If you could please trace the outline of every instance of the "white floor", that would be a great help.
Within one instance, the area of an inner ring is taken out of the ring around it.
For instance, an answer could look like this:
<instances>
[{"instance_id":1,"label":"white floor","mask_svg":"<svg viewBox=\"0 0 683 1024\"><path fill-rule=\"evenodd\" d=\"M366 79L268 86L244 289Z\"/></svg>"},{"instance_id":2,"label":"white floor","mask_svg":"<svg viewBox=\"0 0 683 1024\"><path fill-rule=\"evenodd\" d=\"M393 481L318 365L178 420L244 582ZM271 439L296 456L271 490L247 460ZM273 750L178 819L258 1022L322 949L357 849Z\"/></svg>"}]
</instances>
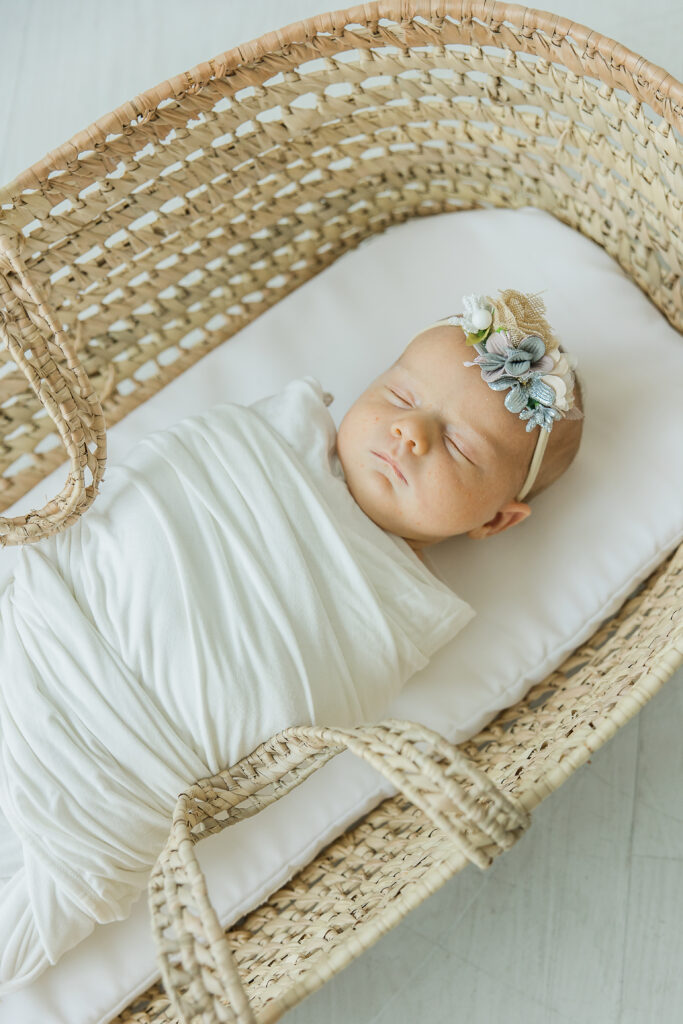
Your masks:
<instances>
[{"instance_id":1,"label":"white floor","mask_svg":"<svg viewBox=\"0 0 683 1024\"><path fill-rule=\"evenodd\" d=\"M682 668L652 701L536 811L530 831L485 873L471 864L325 987L286 1015L287 1024L313 1024L323 1018L331 1024L411 1024L415 1021L478 1024L683 1024L683 823ZM0 182L4 183L97 118L155 84L237 44L337 5L323 0L118 0L114 5L85 0L0 0ZM683 6L673 0L554 0L552 10L614 38L683 80Z\"/></svg>"}]
</instances>

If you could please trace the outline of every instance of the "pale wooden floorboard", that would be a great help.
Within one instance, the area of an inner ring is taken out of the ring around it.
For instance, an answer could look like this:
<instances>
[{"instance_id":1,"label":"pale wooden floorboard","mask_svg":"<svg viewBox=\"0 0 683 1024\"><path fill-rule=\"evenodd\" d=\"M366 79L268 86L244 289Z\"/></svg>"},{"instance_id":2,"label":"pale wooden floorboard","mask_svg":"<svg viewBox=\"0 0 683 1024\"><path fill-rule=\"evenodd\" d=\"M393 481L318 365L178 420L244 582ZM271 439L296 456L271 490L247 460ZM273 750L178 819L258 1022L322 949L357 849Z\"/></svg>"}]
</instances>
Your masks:
<instances>
[{"instance_id":1,"label":"pale wooden floorboard","mask_svg":"<svg viewBox=\"0 0 683 1024\"><path fill-rule=\"evenodd\" d=\"M683 669L671 679L653 701L536 810L530 831L485 873L471 864L339 975L285 1016L288 1024L407 1024L422 1020L431 1024L562 1024L683 1024L683 974L680 963L683 911L683 757L680 735L683 718ZM263 32L336 6L321 0L192 0L118 0L114 5L85 0L0 0L0 182L4 183L97 118L163 80ZM683 10L677 0L602 0L567 0L543 5L614 38L683 79Z\"/></svg>"}]
</instances>

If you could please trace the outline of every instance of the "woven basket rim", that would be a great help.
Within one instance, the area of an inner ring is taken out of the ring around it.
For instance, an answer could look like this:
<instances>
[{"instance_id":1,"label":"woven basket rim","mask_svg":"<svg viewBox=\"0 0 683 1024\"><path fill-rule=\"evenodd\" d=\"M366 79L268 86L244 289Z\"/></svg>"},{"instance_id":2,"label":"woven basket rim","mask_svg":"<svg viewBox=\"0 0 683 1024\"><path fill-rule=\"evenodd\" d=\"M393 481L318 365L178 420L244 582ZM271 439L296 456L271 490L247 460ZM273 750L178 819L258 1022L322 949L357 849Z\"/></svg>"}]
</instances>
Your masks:
<instances>
[{"instance_id":1,"label":"woven basket rim","mask_svg":"<svg viewBox=\"0 0 683 1024\"><path fill-rule=\"evenodd\" d=\"M374 0L372 2L322 13L291 23L227 50L146 90L93 122L27 168L0 189L0 203L13 203L13 197L26 189L40 189L55 171L65 170L77 162L81 151L105 147L108 134L118 134L142 117L144 121L163 102L199 91L217 77L225 77L241 66L260 61L264 56L293 43L308 41L320 32L336 34L349 24L365 25L371 21L385 18L401 26L417 17L465 22L476 19L487 25L498 25L507 20L529 37L537 30L547 34L556 44L569 35L583 46L583 54L599 52L607 65L624 69L633 77L652 86L651 108L668 121L663 102L668 99L683 112L683 84L665 69L641 56L617 41L568 18L539 9L495 0L400 0L400 21L396 21L396 0Z\"/></svg>"}]
</instances>

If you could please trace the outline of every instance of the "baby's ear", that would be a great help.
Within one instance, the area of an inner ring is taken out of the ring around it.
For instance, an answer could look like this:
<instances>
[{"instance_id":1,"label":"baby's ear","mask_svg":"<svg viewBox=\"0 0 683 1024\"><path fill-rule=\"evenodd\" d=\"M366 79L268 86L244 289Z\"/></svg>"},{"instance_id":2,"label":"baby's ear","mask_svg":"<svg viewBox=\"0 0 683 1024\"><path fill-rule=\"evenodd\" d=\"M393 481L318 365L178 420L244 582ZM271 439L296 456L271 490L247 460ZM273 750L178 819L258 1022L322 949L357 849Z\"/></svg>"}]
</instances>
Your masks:
<instances>
[{"instance_id":1,"label":"baby's ear","mask_svg":"<svg viewBox=\"0 0 683 1024\"><path fill-rule=\"evenodd\" d=\"M474 539L481 539L503 531L517 524L530 515L532 510L526 502L511 501L505 505L487 522L469 531L467 535Z\"/></svg>"}]
</instances>

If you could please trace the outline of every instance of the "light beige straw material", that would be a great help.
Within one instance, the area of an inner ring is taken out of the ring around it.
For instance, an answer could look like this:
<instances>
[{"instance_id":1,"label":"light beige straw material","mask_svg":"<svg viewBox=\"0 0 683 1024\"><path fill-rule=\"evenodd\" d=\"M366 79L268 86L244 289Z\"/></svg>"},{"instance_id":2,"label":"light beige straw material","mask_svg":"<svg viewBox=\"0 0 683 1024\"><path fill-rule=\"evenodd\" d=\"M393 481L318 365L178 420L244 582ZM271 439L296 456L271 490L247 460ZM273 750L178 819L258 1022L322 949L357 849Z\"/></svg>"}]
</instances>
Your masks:
<instances>
[{"instance_id":1,"label":"light beige straw material","mask_svg":"<svg viewBox=\"0 0 683 1024\"><path fill-rule=\"evenodd\" d=\"M384 774L447 838L453 850L484 869L490 865L495 854L511 847L530 824L530 815L517 801L496 788L489 778L461 753L433 731L415 723L391 720L350 730L296 726L278 734L230 770L212 778L202 780L179 798L169 840L152 873L149 898L154 934L161 956L162 975L166 991L186 1018L236 1020L249 1024L256 1020L227 939L216 918L194 850L195 842L255 813L287 793L341 750L349 749ZM234 1012L217 1017L216 993L225 993ZM180 942L176 936L187 937L191 931L195 942ZM355 924L355 918L345 911L346 924ZM324 930L339 920L335 911ZM429 751L419 751L417 742L426 742ZM164 934L173 925L177 936Z\"/></svg>"},{"instance_id":2,"label":"light beige straw material","mask_svg":"<svg viewBox=\"0 0 683 1024\"><path fill-rule=\"evenodd\" d=\"M66 527L94 501L106 456L103 420L110 427L207 353L366 238L415 216L494 206L542 208L604 247L679 332L683 327L681 211L683 88L671 75L613 40L551 13L503 3L389 0L322 14L268 33L160 84L100 119L0 189L0 507L11 505L69 456L70 471L63 493L37 513L0 522L0 544L21 543ZM332 976L471 860L483 869L528 827L528 814L650 699L683 661L683 545L557 670L470 740L456 747L415 723L383 722L354 730L288 729L215 778L199 781L180 797L169 837L150 881L150 903L165 985L154 985L114 1019L120 1024L169 1024L181 1018L214 1021L273 1021ZM342 748L352 749L394 780L398 794L367 814L261 905L222 934L193 850L197 841L265 807Z\"/></svg>"},{"instance_id":3,"label":"light beige straw material","mask_svg":"<svg viewBox=\"0 0 683 1024\"><path fill-rule=\"evenodd\" d=\"M683 87L671 75L611 40L555 15L507 4L426 2L369 4L299 22L242 45L162 84L100 119L0 189L0 219L5 257L0 263L0 356L11 357L2 384L3 443L0 447L0 498L6 508L70 455L73 469L61 495L39 515L0 522L0 543L22 543L66 526L95 499L106 455L96 405L53 426L63 387L53 393L38 338L58 351L68 339L85 373L68 393L70 403L88 405L92 382L109 427L207 353L362 240L410 217L488 205L544 208L606 248L675 327L682 328L679 136L683 126ZM86 463L92 463L90 488L80 479ZM314 94L315 108L299 105L304 93ZM327 91L336 84L348 89L344 94ZM15 348L2 353L10 336Z\"/></svg>"}]
</instances>

